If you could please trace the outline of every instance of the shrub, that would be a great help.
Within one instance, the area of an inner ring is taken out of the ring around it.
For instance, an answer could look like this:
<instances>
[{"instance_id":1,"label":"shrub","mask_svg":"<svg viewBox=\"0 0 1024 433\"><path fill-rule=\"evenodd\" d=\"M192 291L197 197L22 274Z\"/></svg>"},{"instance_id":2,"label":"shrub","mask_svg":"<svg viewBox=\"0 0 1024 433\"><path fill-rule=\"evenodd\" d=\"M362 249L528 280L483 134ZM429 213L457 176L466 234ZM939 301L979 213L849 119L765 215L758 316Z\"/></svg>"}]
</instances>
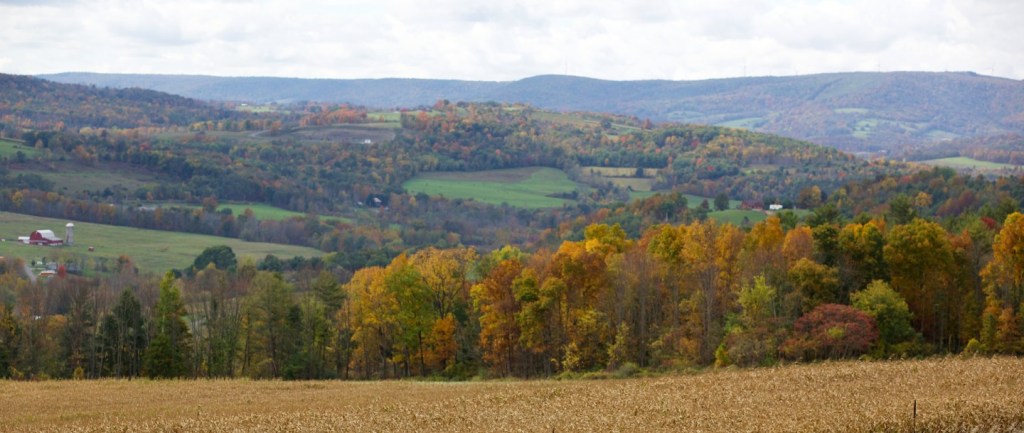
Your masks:
<instances>
[{"instance_id":1,"label":"shrub","mask_svg":"<svg viewBox=\"0 0 1024 433\"><path fill-rule=\"evenodd\" d=\"M817 307L797 320L794 324L793 335L782 345L782 353L789 358L809 360L826 358L831 359L857 356L866 353L878 337L878 331L873 319L863 312L849 306L836 304L825 304Z\"/></svg>"}]
</instances>

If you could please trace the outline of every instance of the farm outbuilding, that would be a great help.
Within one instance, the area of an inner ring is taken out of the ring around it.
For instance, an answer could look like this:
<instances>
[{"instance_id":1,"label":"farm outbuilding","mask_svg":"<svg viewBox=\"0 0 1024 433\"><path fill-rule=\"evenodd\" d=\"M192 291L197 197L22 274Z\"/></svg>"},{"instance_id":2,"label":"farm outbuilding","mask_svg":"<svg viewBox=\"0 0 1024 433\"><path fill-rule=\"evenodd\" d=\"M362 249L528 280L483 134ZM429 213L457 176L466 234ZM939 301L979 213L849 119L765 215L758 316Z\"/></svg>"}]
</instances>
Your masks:
<instances>
[{"instance_id":1,"label":"farm outbuilding","mask_svg":"<svg viewBox=\"0 0 1024 433\"><path fill-rule=\"evenodd\" d=\"M56 236L52 230L37 230L32 232L28 238L26 243L34 245L61 245L65 242Z\"/></svg>"}]
</instances>

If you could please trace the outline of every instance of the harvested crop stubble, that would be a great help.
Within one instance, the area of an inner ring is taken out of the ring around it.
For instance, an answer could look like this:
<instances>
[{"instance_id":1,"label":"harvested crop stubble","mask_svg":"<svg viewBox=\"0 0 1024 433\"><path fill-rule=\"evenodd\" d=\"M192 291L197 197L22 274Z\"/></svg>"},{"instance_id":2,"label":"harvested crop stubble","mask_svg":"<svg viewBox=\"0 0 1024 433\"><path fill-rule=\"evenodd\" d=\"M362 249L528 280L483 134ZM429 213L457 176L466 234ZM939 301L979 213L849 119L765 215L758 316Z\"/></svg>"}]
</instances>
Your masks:
<instances>
[{"instance_id":1,"label":"harvested crop stubble","mask_svg":"<svg viewBox=\"0 0 1024 433\"><path fill-rule=\"evenodd\" d=\"M1024 360L1016 358L944 358L919 361L869 362L835 362L746 370L729 370L689 375L605 381L513 381L458 383L403 382L263 382L242 380L45 382L37 383L0 382L0 430L95 432L117 431L276 432L323 431L590 431L796 432L819 431L1024 431ZM917 419L912 421L912 407L917 400Z\"/></svg>"}]
</instances>

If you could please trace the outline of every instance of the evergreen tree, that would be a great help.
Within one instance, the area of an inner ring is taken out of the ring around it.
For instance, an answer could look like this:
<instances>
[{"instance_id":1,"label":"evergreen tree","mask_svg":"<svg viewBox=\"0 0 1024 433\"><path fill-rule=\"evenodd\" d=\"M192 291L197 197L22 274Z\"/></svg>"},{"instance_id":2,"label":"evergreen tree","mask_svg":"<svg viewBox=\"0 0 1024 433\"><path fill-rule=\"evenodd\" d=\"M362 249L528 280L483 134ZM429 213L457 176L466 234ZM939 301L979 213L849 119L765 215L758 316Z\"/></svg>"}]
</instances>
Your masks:
<instances>
[{"instance_id":1,"label":"evergreen tree","mask_svg":"<svg viewBox=\"0 0 1024 433\"><path fill-rule=\"evenodd\" d=\"M174 284L174 276L172 272L168 272L161 281L160 288L160 297L154 309L155 333L151 342L145 353L144 368L146 375L152 378L170 378L187 376L191 349L191 337L187 324L183 318L186 312L180 291Z\"/></svg>"},{"instance_id":2,"label":"evergreen tree","mask_svg":"<svg viewBox=\"0 0 1024 433\"><path fill-rule=\"evenodd\" d=\"M142 364L142 356L146 346L146 332L139 302L137 298L130 289L126 289L121 295L117 303L112 310L103 320L101 327L101 339L103 346L103 362L106 373L116 377L131 377L140 375Z\"/></svg>"}]
</instances>

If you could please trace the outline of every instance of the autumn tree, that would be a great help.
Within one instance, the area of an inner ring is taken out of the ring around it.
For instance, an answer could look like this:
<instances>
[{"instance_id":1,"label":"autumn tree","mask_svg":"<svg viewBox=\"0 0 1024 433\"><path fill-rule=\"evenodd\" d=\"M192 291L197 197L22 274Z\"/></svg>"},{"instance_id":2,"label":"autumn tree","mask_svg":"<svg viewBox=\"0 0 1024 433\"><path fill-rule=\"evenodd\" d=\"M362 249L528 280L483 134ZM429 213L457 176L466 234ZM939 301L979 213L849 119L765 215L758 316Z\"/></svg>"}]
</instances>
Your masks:
<instances>
[{"instance_id":1,"label":"autumn tree","mask_svg":"<svg viewBox=\"0 0 1024 433\"><path fill-rule=\"evenodd\" d=\"M810 360L826 358L830 359L850 357L866 353L878 337L878 331L874 321L868 314L849 306L837 304L827 304L819 306L798 319L794 324L792 337L783 342L781 350L788 358Z\"/></svg>"},{"instance_id":2,"label":"autumn tree","mask_svg":"<svg viewBox=\"0 0 1024 433\"><path fill-rule=\"evenodd\" d=\"M351 340L354 344L352 355L352 362L356 371L362 373L363 378L385 377L389 374L388 365L392 357L394 342L397 338L398 328L398 304L392 293L385 288L385 270L380 267L369 267L358 270L344 287L348 296L350 328L352 332Z\"/></svg>"},{"instance_id":3,"label":"autumn tree","mask_svg":"<svg viewBox=\"0 0 1024 433\"><path fill-rule=\"evenodd\" d=\"M485 262L495 264L487 265L489 271L482 281L472 287L471 293L475 309L480 313L480 346L484 360L498 375L512 375L516 367L520 329L516 320L520 308L513 291L513 284L522 270L523 266L519 258L522 254L517 250L503 249L493 252Z\"/></svg>"},{"instance_id":4,"label":"autumn tree","mask_svg":"<svg viewBox=\"0 0 1024 433\"><path fill-rule=\"evenodd\" d=\"M287 357L291 354L295 341L290 339L288 333L288 315L293 305L291 285L284 281L281 275L265 271L258 271L252 281L251 295L247 298L246 329L246 358L244 366L250 375L257 377L281 377Z\"/></svg>"},{"instance_id":5,"label":"autumn tree","mask_svg":"<svg viewBox=\"0 0 1024 433\"><path fill-rule=\"evenodd\" d=\"M1015 353L1024 352L1024 342L1021 338L1021 317L1024 312L1024 250L1024 214L1015 211L1007 217L993 244L993 258L981 273L986 284L987 299L982 321L982 341L990 350L1005 353Z\"/></svg>"},{"instance_id":6,"label":"autumn tree","mask_svg":"<svg viewBox=\"0 0 1024 433\"><path fill-rule=\"evenodd\" d=\"M982 272L986 282L995 288L995 293L999 300L1008 306L1016 308L1024 301L1024 214L1017 212L1008 215L1002 228L996 236L993 245L993 259Z\"/></svg>"},{"instance_id":7,"label":"autumn tree","mask_svg":"<svg viewBox=\"0 0 1024 433\"><path fill-rule=\"evenodd\" d=\"M906 343L910 343L919 337L911 325L911 313L905 300L883 280L873 280L865 289L851 294L852 306L872 317L877 325L879 336L877 344L876 355L899 354L906 354Z\"/></svg>"},{"instance_id":8,"label":"autumn tree","mask_svg":"<svg viewBox=\"0 0 1024 433\"><path fill-rule=\"evenodd\" d=\"M874 220L864 224L851 223L843 227L838 236L838 243L840 251L838 266L843 288L839 301L845 302L850 292L862 289L870 282L877 279L888 279L888 272L884 258L885 236L882 221Z\"/></svg>"},{"instance_id":9,"label":"autumn tree","mask_svg":"<svg viewBox=\"0 0 1024 433\"><path fill-rule=\"evenodd\" d=\"M937 224L920 219L916 219L909 224L892 228L888 243L884 248L884 256L890 270L892 287L906 299L916 326L928 341L936 345L953 349L958 348L958 304L961 298L951 274L955 266L951 247L945 231Z\"/></svg>"},{"instance_id":10,"label":"autumn tree","mask_svg":"<svg viewBox=\"0 0 1024 433\"><path fill-rule=\"evenodd\" d=\"M397 342L395 360L403 365L406 375L412 374L413 367L421 374L426 374L425 341L436 318L432 305L430 288L425 283L423 278L404 254L394 259L385 270L384 284L386 289L397 302L397 320L400 338Z\"/></svg>"},{"instance_id":11,"label":"autumn tree","mask_svg":"<svg viewBox=\"0 0 1024 433\"><path fill-rule=\"evenodd\" d=\"M729 224L721 225L713 221L697 222L676 228L663 228L651 243L653 255L677 266L677 277L684 291L680 301L681 309L696 312L692 317L683 310L679 316L690 318L700 331L692 341L696 343L698 357L694 361L707 364L713 360L714 352L723 337L723 316L733 306L738 289L739 257L744 235L738 228Z\"/></svg>"},{"instance_id":12,"label":"autumn tree","mask_svg":"<svg viewBox=\"0 0 1024 433\"><path fill-rule=\"evenodd\" d=\"M837 269L817 263L810 259L804 258L793 264L788 273L789 280L794 288L792 295L784 301L788 311L792 312L807 313L819 305L840 302L841 296L839 292L840 284L839 274Z\"/></svg>"},{"instance_id":13,"label":"autumn tree","mask_svg":"<svg viewBox=\"0 0 1024 433\"><path fill-rule=\"evenodd\" d=\"M741 309L739 319L728 331L722 346L727 357L723 357L723 353L716 350L716 365L720 366L732 363L743 366L773 363L777 354L778 348L784 337L783 329L777 318L778 293L775 287L768 284L765 276L756 276L752 283L741 288L738 299Z\"/></svg>"},{"instance_id":14,"label":"autumn tree","mask_svg":"<svg viewBox=\"0 0 1024 433\"><path fill-rule=\"evenodd\" d=\"M797 261L804 258L811 258L814 251L814 240L812 230L806 226L800 226L787 231L783 241L782 252L783 256L786 260L788 269Z\"/></svg>"}]
</instances>

